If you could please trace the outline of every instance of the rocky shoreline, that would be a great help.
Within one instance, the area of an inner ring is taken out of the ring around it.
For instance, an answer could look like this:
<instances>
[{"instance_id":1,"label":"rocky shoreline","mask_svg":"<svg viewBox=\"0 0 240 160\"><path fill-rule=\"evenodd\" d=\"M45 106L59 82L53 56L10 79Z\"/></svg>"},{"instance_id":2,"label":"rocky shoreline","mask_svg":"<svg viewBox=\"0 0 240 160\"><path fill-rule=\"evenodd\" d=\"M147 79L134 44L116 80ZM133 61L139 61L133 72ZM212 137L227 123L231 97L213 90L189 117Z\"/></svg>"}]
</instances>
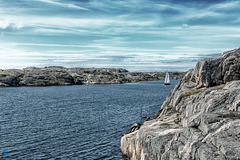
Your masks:
<instances>
[{"instance_id":1,"label":"rocky shoreline","mask_svg":"<svg viewBox=\"0 0 240 160\"><path fill-rule=\"evenodd\" d=\"M150 121L146 121L140 128L128 134L125 134L121 139L121 152L132 160L189 160L193 159L200 160L213 160L211 159L225 160L230 159L235 160L240 159L240 48L222 53L220 56L199 61L194 70L190 70L184 77L175 87L168 96L161 107L158 113L155 114L155 119Z\"/></svg>"},{"instance_id":2,"label":"rocky shoreline","mask_svg":"<svg viewBox=\"0 0 240 160\"><path fill-rule=\"evenodd\" d=\"M115 84L135 82L144 81L149 81L164 80L165 72L149 72L151 73L143 72L130 72L125 69L119 68L67 68L59 66L51 66L49 67L40 68L34 67L28 67L21 70L19 69L14 69L0 70L0 87L19 86L47 86L68 85L72 85L95 84ZM171 72L169 76L173 79L181 79L185 74L181 72Z\"/></svg>"}]
</instances>

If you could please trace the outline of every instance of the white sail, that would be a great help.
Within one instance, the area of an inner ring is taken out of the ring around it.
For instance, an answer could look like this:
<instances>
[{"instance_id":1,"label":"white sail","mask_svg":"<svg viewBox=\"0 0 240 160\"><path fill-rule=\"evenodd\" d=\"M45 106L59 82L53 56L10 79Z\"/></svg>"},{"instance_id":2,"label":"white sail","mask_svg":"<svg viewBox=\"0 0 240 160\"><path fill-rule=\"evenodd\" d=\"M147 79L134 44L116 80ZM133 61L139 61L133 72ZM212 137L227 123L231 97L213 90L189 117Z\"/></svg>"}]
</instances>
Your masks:
<instances>
[{"instance_id":1,"label":"white sail","mask_svg":"<svg viewBox=\"0 0 240 160\"><path fill-rule=\"evenodd\" d=\"M165 80L165 84L170 84L170 81L168 72L166 72Z\"/></svg>"}]
</instances>

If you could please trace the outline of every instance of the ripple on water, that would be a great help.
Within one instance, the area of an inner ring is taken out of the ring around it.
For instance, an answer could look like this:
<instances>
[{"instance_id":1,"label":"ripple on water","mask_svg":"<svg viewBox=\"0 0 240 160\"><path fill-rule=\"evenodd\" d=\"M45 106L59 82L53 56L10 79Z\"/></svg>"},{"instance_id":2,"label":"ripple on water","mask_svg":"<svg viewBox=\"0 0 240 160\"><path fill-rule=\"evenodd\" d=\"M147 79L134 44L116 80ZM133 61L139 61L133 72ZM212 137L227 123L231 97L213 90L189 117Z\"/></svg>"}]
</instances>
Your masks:
<instances>
[{"instance_id":1,"label":"ripple on water","mask_svg":"<svg viewBox=\"0 0 240 160\"><path fill-rule=\"evenodd\" d=\"M159 108L163 101L177 81L173 81L173 85L166 87L161 80L157 82L146 82L126 84L106 85L80 86L35 87L1 88L0 93L0 111L0 120L1 130L0 134L1 140L1 149L5 149L9 151L9 157L12 159L105 159L119 159L120 153L120 141L121 137L133 123L140 121L140 108L142 107L143 116L152 116Z\"/></svg>"}]
</instances>

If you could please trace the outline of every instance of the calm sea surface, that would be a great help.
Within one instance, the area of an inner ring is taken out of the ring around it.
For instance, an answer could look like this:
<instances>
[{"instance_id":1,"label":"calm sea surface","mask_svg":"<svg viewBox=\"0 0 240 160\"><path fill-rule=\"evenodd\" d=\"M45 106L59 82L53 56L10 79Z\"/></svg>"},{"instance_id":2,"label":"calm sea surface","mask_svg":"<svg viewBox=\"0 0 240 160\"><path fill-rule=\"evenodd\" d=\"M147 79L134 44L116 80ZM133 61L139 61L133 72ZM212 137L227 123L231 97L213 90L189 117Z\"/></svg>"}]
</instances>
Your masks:
<instances>
[{"instance_id":1,"label":"calm sea surface","mask_svg":"<svg viewBox=\"0 0 240 160\"><path fill-rule=\"evenodd\" d=\"M157 112L166 97L178 81L172 81L171 86L165 86L162 81L156 81L152 82L146 82L122 84L102 85L55 86L51 87L18 87L0 88L0 160L5 156L11 159L89 159L119 159L120 155L120 141L121 137L130 127L133 123L140 122L141 106L143 116L151 116Z\"/></svg>"}]
</instances>

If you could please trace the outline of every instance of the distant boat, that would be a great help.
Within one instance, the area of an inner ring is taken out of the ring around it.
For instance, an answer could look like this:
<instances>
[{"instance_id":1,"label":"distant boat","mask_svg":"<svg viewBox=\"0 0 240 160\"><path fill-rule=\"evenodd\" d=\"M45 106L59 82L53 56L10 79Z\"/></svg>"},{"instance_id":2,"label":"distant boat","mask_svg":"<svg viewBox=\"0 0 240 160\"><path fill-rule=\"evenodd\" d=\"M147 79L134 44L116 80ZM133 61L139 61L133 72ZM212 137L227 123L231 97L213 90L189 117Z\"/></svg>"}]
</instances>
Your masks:
<instances>
[{"instance_id":1,"label":"distant boat","mask_svg":"<svg viewBox=\"0 0 240 160\"><path fill-rule=\"evenodd\" d=\"M164 84L166 85L170 85L170 81L168 71L166 73L165 80Z\"/></svg>"}]
</instances>

